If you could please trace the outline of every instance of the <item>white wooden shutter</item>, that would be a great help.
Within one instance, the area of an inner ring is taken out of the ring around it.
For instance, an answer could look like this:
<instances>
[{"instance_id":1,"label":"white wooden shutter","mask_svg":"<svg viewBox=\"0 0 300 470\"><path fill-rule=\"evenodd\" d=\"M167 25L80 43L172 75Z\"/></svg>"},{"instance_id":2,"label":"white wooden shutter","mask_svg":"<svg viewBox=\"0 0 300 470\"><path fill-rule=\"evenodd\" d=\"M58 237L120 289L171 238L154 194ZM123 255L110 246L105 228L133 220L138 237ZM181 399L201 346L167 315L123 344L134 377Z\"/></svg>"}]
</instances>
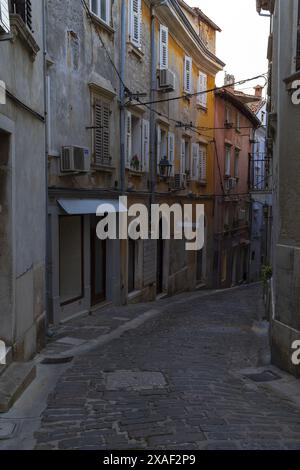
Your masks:
<instances>
[{"instance_id":1,"label":"white wooden shutter","mask_svg":"<svg viewBox=\"0 0 300 470\"><path fill-rule=\"evenodd\" d=\"M187 56L185 56L184 71L184 91L188 93L191 93L192 91L192 58Z\"/></svg>"},{"instance_id":2,"label":"white wooden shutter","mask_svg":"<svg viewBox=\"0 0 300 470\"><path fill-rule=\"evenodd\" d=\"M171 176L174 176L175 170L175 137L174 133L170 132L169 131L168 138L168 159L170 164L172 165Z\"/></svg>"},{"instance_id":3,"label":"white wooden shutter","mask_svg":"<svg viewBox=\"0 0 300 470\"><path fill-rule=\"evenodd\" d=\"M199 146L197 143L193 143L192 146L192 163L191 178L194 180L198 180L199 178Z\"/></svg>"},{"instance_id":4,"label":"white wooden shutter","mask_svg":"<svg viewBox=\"0 0 300 470\"><path fill-rule=\"evenodd\" d=\"M157 173L160 174L160 170L159 166L161 158L161 129L159 125L157 125Z\"/></svg>"},{"instance_id":5,"label":"white wooden shutter","mask_svg":"<svg viewBox=\"0 0 300 470\"><path fill-rule=\"evenodd\" d=\"M110 163L110 108L109 104L104 102L103 105L103 156L102 154L103 163L109 165Z\"/></svg>"},{"instance_id":6,"label":"white wooden shutter","mask_svg":"<svg viewBox=\"0 0 300 470\"><path fill-rule=\"evenodd\" d=\"M8 0L0 0L0 31L1 31L5 33L9 33L10 29L9 11L8 4Z\"/></svg>"},{"instance_id":7,"label":"white wooden shutter","mask_svg":"<svg viewBox=\"0 0 300 470\"><path fill-rule=\"evenodd\" d=\"M200 146L200 168L199 177L200 181L206 181L207 177L207 151L206 147L202 146Z\"/></svg>"},{"instance_id":8,"label":"white wooden shutter","mask_svg":"<svg viewBox=\"0 0 300 470\"><path fill-rule=\"evenodd\" d=\"M149 153L150 133L150 128L149 121L147 120L143 120L142 123L142 161L143 171L148 172L149 172Z\"/></svg>"},{"instance_id":9,"label":"white wooden shutter","mask_svg":"<svg viewBox=\"0 0 300 470\"><path fill-rule=\"evenodd\" d=\"M185 141L183 138L181 141L181 150L180 167L180 172L181 174L185 174L186 169L185 166Z\"/></svg>"},{"instance_id":10,"label":"white wooden shutter","mask_svg":"<svg viewBox=\"0 0 300 470\"><path fill-rule=\"evenodd\" d=\"M160 69L167 69L168 67L168 28L162 25L160 25L160 61L159 65Z\"/></svg>"},{"instance_id":11,"label":"white wooden shutter","mask_svg":"<svg viewBox=\"0 0 300 470\"><path fill-rule=\"evenodd\" d=\"M197 92L200 93L197 97L197 104L198 104L206 108L207 106L207 93L202 93L208 91L207 90L207 75L199 71Z\"/></svg>"},{"instance_id":12,"label":"white wooden shutter","mask_svg":"<svg viewBox=\"0 0 300 470\"><path fill-rule=\"evenodd\" d=\"M130 18L130 31L131 41L138 47L142 46L141 45L141 27L142 11L141 0L130 0L131 5Z\"/></svg>"},{"instance_id":13,"label":"white wooden shutter","mask_svg":"<svg viewBox=\"0 0 300 470\"><path fill-rule=\"evenodd\" d=\"M125 147L126 163L126 167L129 168L131 163L132 157L132 116L131 114L128 110L126 113L126 142Z\"/></svg>"}]
</instances>

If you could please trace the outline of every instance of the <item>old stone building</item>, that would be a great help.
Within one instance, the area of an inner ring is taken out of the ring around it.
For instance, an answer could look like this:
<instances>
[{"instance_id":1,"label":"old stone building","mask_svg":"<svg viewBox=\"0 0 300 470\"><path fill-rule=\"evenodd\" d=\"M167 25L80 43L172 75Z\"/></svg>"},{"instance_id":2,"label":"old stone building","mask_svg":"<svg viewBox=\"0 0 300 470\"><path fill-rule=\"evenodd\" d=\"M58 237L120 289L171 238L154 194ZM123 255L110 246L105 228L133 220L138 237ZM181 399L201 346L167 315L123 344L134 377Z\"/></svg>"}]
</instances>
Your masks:
<instances>
[{"instance_id":1,"label":"old stone building","mask_svg":"<svg viewBox=\"0 0 300 470\"><path fill-rule=\"evenodd\" d=\"M214 87L216 73L225 65L215 55L215 33L220 29L199 10L190 8L182 1L158 2L143 1L133 2L60 2L56 0L48 0L46 12L47 33L48 173L49 195L48 280L50 320L56 322L84 312L109 302L120 303L155 299L157 295L193 288L200 283L212 283L212 251L210 241L213 228L213 189L214 167L213 148L210 135L203 135L196 129L200 126L214 128L214 94L192 95ZM128 205L143 203L149 208L151 203L205 203L207 241L203 252L186 253L183 240L114 240L100 241L96 235L96 210L98 205L109 200L119 212L118 198L121 194L128 197ZM206 30L206 42L200 34L199 30ZM169 101L172 97L181 95L181 100Z\"/></svg>"},{"instance_id":2,"label":"old stone building","mask_svg":"<svg viewBox=\"0 0 300 470\"><path fill-rule=\"evenodd\" d=\"M258 119L248 106L248 102L257 102L258 98L234 89L234 76L226 75L226 88L216 91L215 150L216 165L215 170L215 197L214 220L215 224L214 241L214 284L219 287L230 287L249 281L249 263L251 238L250 219L251 200L249 192L250 174L250 161L253 150L254 132L260 124Z\"/></svg>"},{"instance_id":3,"label":"old stone building","mask_svg":"<svg viewBox=\"0 0 300 470\"><path fill-rule=\"evenodd\" d=\"M7 362L30 359L43 344L45 331L45 235L46 194L45 165L44 75L43 46L43 2L39 0L27 2L1 0L0 41L0 84L6 87L6 92L2 90L0 105L0 340L5 342L7 350Z\"/></svg>"},{"instance_id":4,"label":"old stone building","mask_svg":"<svg viewBox=\"0 0 300 470\"><path fill-rule=\"evenodd\" d=\"M267 108L268 112L268 151L272 158L273 188L273 224L272 257L273 278L270 282L270 295L271 345L273 362L283 368L299 376L299 365L293 364L292 359L293 351L293 342L300 339L300 316L299 303L300 281L299 273L300 259L300 218L299 193L300 189L298 179L300 168L299 156L300 142L300 110L297 100L293 100L293 94L299 85L296 81L300 79L300 36L299 32L300 2L296 0L285 1L281 0L257 0L257 9L260 14L269 14L271 21L271 31L269 42L268 54L270 73Z\"/></svg>"}]
</instances>

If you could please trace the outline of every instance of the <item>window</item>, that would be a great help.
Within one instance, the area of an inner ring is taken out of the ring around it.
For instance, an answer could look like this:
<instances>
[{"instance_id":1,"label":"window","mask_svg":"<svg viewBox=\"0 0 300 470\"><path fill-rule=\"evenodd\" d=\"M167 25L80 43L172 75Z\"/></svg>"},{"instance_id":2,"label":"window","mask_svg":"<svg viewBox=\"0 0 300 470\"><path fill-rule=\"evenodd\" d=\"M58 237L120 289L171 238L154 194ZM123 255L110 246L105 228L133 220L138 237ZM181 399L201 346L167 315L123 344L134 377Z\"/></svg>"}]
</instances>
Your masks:
<instances>
[{"instance_id":1,"label":"window","mask_svg":"<svg viewBox=\"0 0 300 470\"><path fill-rule=\"evenodd\" d=\"M299 71L300 69L300 0L298 2L298 14L297 29L296 48L296 71Z\"/></svg>"},{"instance_id":2,"label":"window","mask_svg":"<svg viewBox=\"0 0 300 470\"><path fill-rule=\"evenodd\" d=\"M159 67L161 70L169 68L168 67L168 28L162 25L160 25L160 42L159 40L160 48L159 54L160 58L159 63Z\"/></svg>"},{"instance_id":3,"label":"window","mask_svg":"<svg viewBox=\"0 0 300 470\"><path fill-rule=\"evenodd\" d=\"M94 165L111 165L110 144L110 122L111 116L110 103L103 99L99 98L95 98L94 103L94 124L96 128L94 131Z\"/></svg>"},{"instance_id":4,"label":"window","mask_svg":"<svg viewBox=\"0 0 300 470\"><path fill-rule=\"evenodd\" d=\"M206 183L207 177L207 150L206 146L200 145L199 152L200 150L200 175L199 173L200 182L205 183Z\"/></svg>"},{"instance_id":5,"label":"window","mask_svg":"<svg viewBox=\"0 0 300 470\"><path fill-rule=\"evenodd\" d=\"M192 160L191 179L194 180L199 180L200 176L200 170L199 151L199 146L197 143L193 143L192 146Z\"/></svg>"},{"instance_id":6,"label":"window","mask_svg":"<svg viewBox=\"0 0 300 470\"><path fill-rule=\"evenodd\" d=\"M207 108L207 93L203 93L201 92L206 92L207 90L207 75L203 73L199 72L198 81L197 93L201 93L203 94L201 94L197 95L197 104L205 108Z\"/></svg>"},{"instance_id":7,"label":"window","mask_svg":"<svg viewBox=\"0 0 300 470\"><path fill-rule=\"evenodd\" d=\"M157 129L157 171L159 175L160 173L160 169L159 165L162 159L167 159L168 157L168 135L167 131L160 126L158 124Z\"/></svg>"},{"instance_id":8,"label":"window","mask_svg":"<svg viewBox=\"0 0 300 470\"><path fill-rule=\"evenodd\" d=\"M185 56L184 65L184 91L187 93L192 93L192 58L187 56Z\"/></svg>"},{"instance_id":9,"label":"window","mask_svg":"<svg viewBox=\"0 0 300 470\"><path fill-rule=\"evenodd\" d=\"M32 13L31 0L12 0L11 3L11 8L12 12L17 14L20 15L24 22L28 27L31 31L32 29ZM3 3L3 0L1 0L1 3Z\"/></svg>"},{"instance_id":10,"label":"window","mask_svg":"<svg viewBox=\"0 0 300 470\"><path fill-rule=\"evenodd\" d=\"M225 111L225 124L231 124L231 114L230 107L228 106L226 106Z\"/></svg>"},{"instance_id":11,"label":"window","mask_svg":"<svg viewBox=\"0 0 300 470\"><path fill-rule=\"evenodd\" d=\"M149 121L144 120L128 111L126 114L126 141L125 145L126 161L126 168L136 171L149 171L149 145L150 141L149 128Z\"/></svg>"},{"instance_id":12,"label":"window","mask_svg":"<svg viewBox=\"0 0 300 470\"><path fill-rule=\"evenodd\" d=\"M236 117L236 130L239 131L240 131L240 116L239 112L237 112Z\"/></svg>"},{"instance_id":13,"label":"window","mask_svg":"<svg viewBox=\"0 0 300 470\"><path fill-rule=\"evenodd\" d=\"M129 19L129 34L131 42L137 47L140 48L141 46L141 41L142 11L142 7L141 0L129 0L130 4Z\"/></svg>"},{"instance_id":14,"label":"window","mask_svg":"<svg viewBox=\"0 0 300 470\"><path fill-rule=\"evenodd\" d=\"M8 33L10 30L9 14L8 5L8 0L0 0L0 34L3 30L4 33Z\"/></svg>"},{"instance_id":15,"label":"window","mask_svg":"<svg viewBox=\"0 0 300 470\"><path fill-rule=\"evenodd\" d=\"M106 23L109 24L110 22L110 18L111 0L90 0L90 8L93 13L100 18Z\"/></svg>"},{"instance_id":16,"label":"window","mask_svg":"<svg viewBox=\"0 0 300 470\"><path fill-rule=\"evenodd\" d=\"M239 149L235 149L235 153L234 168L234 177L237 178L239 177L239 159L240 153Z\"/></svg>"},{"instance_id":17,"label":"window","mask_svg":"<svg viewBox=\"0 0 300 470\"><path fill-rule=\"evenodd\" d=\"M59 274L60 300L62 305L78 300L83 297L83 220L81 216L61 216L59 219Z\"/></svg>"},{"instance_id":18,"label":"window","mask_svg":"<svg viewBox=\"0 0 300 470\"><path fill-rule=\"evenodd\" d=\"M227 145L225 148L225 176L230 177L231 173L231 147Z\"/></svg>"},{"instance_id":19,"label":"window","mask_svg":"<svg viewBox=\"0 0 300 470\"><path fill-rule=\"evenodd\" d=\"M170 132L169 131L168 138L168 159L170 164L172 165L171 176L174 176L175 170L175 137L174 133Z\"/></svg>"},{"instance_id":20,"label":"window","mask_svg":"<svg viewBox=\"0 0 300 470\"><path fill-rule=\"evenodd\" d=\"M180 169L180 173L183 174L190 175L190 143L189 139L182 139L181 144L181 150Z\"/></svg>"}]
</instances>

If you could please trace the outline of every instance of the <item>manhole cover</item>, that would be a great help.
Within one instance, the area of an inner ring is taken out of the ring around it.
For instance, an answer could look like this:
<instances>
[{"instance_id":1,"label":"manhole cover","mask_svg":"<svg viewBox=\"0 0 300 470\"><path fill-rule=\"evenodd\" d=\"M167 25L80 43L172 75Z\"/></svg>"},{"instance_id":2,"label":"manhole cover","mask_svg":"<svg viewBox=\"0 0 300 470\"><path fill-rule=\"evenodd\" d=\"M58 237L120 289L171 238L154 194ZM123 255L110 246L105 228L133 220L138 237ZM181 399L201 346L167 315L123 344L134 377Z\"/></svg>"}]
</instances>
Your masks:
<instances>
[{"instance_id":1,"label":"manhole cover","mask_svg":"<svg viewBox=\"0 0 300 470\"><path fill-rule=\"evenodd\" d=\"M14 432L16 425L13 423L1 423L0 421L0 440L8 439L11 438Z\"/></svg>"},{"instance_id":2,"label":"manhole cover","mask_svg":"<svg viewBox=\"0 0 300 470\"><path fill-rule=\"evenodd\" d=\"M260 373L254 374L248 374L244 376L254 381L255 382L269 382L279 380L281 379L281 376L272 371L267 370Z\"/></svg>"},{"instance_id":3,"label":"manhole cover","mask_svg":"<svg viewBox=\"0 0 300 470\"><path fill-rule=\"evenodd\" d=\"M165 387L166 383L165 379L162 373L158 372L153 372L143 371L139 372L133 371L120 370L114 372L106 373L106 387L108 390L127 389L139 390L152 389L156 387Z\"/></svg>"}]
</instances>

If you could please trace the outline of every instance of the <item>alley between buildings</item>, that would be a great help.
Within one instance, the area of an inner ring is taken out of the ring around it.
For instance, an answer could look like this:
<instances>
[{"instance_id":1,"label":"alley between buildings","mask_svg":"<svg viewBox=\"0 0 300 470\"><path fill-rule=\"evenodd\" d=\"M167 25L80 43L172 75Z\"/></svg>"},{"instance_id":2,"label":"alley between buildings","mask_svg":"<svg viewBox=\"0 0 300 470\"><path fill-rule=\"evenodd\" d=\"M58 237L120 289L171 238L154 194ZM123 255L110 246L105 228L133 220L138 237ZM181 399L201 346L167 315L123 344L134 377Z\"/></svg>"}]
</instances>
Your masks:
<instances>
[{"instance_id":1,"label":"alley between buildings","mask_svg":"<svg viewBox=\"0 0 300 470\"><path fill-rule=\"evenodd\" d=\"M50 374L51 367L63 369L55 387L48 397L47 404L30 446L21 426L11 440L5 441L6 448L13 448L16 438L19 446L25 445L41 449L263 449L300 449L300 406L283 393L287 375L269 364L268 329L263 319L262 292L260 283L226 291L189 293L149 304L127 306L110 312L112 322L121 322L139 317L150 309L155 315L138 328L130 329L119 338L78 355L69 365L39 365L39 369ZM78 338L95 334L101 317L109 331L108 315L104 312L76 320L60 331ZM34 396L34 382L20 400L27 400ZM48 350L49 354L58 340L54 337ZM9 419L4 414L2 420ZM56 336L61 339L58 330Z\"/></svg>"}]
</instances>

